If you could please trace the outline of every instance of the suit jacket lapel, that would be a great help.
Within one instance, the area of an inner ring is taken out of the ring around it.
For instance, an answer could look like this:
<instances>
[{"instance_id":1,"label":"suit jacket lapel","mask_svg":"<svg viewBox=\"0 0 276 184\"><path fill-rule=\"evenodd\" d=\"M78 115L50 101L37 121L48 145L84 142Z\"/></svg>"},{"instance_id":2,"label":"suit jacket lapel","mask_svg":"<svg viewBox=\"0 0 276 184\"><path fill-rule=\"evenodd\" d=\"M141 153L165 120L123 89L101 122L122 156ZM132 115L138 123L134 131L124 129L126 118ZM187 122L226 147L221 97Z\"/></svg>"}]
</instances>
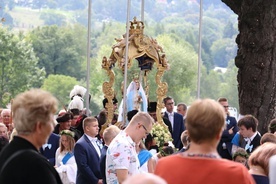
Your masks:
<instances>
[{"instance_id":1,"label":"suit jacket lapel","mask_svg":"<svg viewBox=\"0 0 276 184\"><path fill-rule=\"evenodd\" d=\"M96 150L91 142L88 137L84 134L84 136L85 140L92 149L95 155L97 155L97 158L100 159L100 158Z\"/></svg>"},{"instance_id":2,"label":"suit jacket lapel","mask_svg":"<svg viewBox=\"0 0 276 184\"><path fill-rule=\"evenodd\" d=\"M165 116L168 120L169 119L168 116L168 115L165 111L164 118Z\"/></svg>"}]
</instances>

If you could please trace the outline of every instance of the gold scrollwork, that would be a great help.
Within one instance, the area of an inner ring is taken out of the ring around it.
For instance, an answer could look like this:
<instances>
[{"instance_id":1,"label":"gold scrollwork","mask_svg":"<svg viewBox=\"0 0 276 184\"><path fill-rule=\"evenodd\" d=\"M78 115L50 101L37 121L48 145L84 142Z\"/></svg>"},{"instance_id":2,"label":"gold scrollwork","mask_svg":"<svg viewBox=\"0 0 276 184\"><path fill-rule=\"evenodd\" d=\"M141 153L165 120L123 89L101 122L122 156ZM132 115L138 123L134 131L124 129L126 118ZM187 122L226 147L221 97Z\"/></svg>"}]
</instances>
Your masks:
<instances>
[{"instance_id":1,"label":"gold scrollwork","mask_svg":"<svg viewBox=\"0 0 276 184\"><path fill-rule=\"evenodd\" d=\"M126 38L126 33L122 35L122 38L115 38L117 43L112 46L112 52L109 58L104 57L102 61L102 68L106 70L109 77L109 82L103 82L103 92L105 96L108 100L107 109L108 107L108 116L107 121L102 129L108 126L111 121L113 117L113 107L112 100L114 96L114 90L113 88L115 75L112 69L118 60L118 65L124 73L124 66L126 62L129 69L132 64L132 59L141 59L142 63L138 66L143 66L147 67L150 63L150 67L155 63L157 68L157 72L155 78L157 86L156 92L157 98L157 119L159 123L167 127L163 121L161 114L161 111L164 106L163 102L163 98L165 98L168 90L168 86L166 82L162 82L162 78L164 73L169 67L169 65L165 55L163 49L157 42L157 40L144 35L144 24L142 21L138 21L135 16L132 22L130 20L129 39ZM147 97L149 94L149 88L147 78L148 73L150 69L145 69L144 82ZM125 58L125 47L128 42L128 58ZM120 127L125 126L119 121L116 125ZM127 59L127 62L124 61Z\"/></svg>"}]
</instances>

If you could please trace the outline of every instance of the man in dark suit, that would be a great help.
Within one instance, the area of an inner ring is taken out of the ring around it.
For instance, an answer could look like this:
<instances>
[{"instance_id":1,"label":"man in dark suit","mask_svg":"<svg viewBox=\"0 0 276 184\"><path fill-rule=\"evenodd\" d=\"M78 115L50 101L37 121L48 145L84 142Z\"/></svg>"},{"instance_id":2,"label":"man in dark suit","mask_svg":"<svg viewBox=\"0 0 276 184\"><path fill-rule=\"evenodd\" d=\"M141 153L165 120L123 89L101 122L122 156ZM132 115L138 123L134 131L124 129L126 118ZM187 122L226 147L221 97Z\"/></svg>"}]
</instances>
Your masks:
<instances>
[{"instance_id":1,"label":"man in dark suit","mask_svg":"<svg viewBox=\"0 0 276 184\"><path fill-rule=\"evenodd\" d=\"M77 142L74 149L74 154L76 161L78 169L77 173L77 177L76 184L84 184L89 183L98 184L102 184L103 180L102 179L100 168L100 160L102 144L97 138L96 136L97 136L99 132L99 128L97 119L93 117L86 117L83 122L84 134Z\"/></svg>"},{"instance_id":2,"label":"man in dark suit","mask_svg":"<svg viewBox=\"0 0 276 184\"><path fill-rule=\"evenodd\" d=\"M226 117L226 127L223 132L221 138L221 139L217 147L218 152L222 158L225 158L229 160L232 160L232 144L231 142L233 138L238 131L237 121L236 121L235 117L231 117L229 114L228 110L229 106L228 101L226 98L222 97L218 99L218 101L223 107L225 111Z\"/></svg>"},{"instance_id":3,"label":"man in dark suit","mask_svg":"<svg viewBox=\"0 0 276 184\"><path fill-rule=\"evenodd\" d=\"M60 136L54 133L52 133L49 138L47 143L43 145L40 149L40 153L47 158L49 162L50 162L52 166L55 166L55 157L56 151L59 147L59 144Z\"/></svg>"},{"instance_id":4,"label":"man in dark suit","mask_svg":"<svg viewBox=\"0 0 276 184\"><path fill-rule=\"evenodd\" d=\"M251 154L260 144L261 137L258 131L257 130L258 121L254 116L250 115L246 115L238 121L238 125L240 134L243 138L245 138L244 144L240 145L247 151L247 153Z\"/></svg>"},{"instance_id":5,"label":"man in dark suit","mask_svg":"<svg viewBox=\"0 0 276 184\"><path fill-rule=\"evenodd\" d=\"M172 135L173 141L174 146L180 150L183 146L181 140L181 135L182 133L185 129L183 118L184 117L180 114L173 111L174 109L174 101L172 97L165 97L163 101L165 105L166 109L164 116L165 117L169 119L171 124L172 129L170 131ZM169 128L169 125L168 126Z\"/></svg>"}]
</instances>

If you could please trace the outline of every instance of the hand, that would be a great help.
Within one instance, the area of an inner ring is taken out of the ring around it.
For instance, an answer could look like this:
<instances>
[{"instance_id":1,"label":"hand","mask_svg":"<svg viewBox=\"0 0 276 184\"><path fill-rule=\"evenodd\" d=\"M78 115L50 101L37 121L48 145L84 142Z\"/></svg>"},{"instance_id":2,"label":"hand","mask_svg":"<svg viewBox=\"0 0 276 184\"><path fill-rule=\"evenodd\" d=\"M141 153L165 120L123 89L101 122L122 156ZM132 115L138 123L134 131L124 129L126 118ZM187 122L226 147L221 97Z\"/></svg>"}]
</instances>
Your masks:
<instances>
[{"instance_id":1,"label":"hand","mask_svg":"<svg viewBox=\"0 0 276 184\"><path fill-rule=\"evenodd\" d=\"M103 184L103 180L101 178L98 182L98 184Z\"/></svg>"},{"instance_id":2,"label":"hand","mask_svg":"<svg viewBox=\"0 0 276 184\"><path fill-rule=\"evenodd\" d=\"M230 134L233 134L234 133L233 130L234 126L228 130L229 135Z\"/></svg>"}]
</instances>

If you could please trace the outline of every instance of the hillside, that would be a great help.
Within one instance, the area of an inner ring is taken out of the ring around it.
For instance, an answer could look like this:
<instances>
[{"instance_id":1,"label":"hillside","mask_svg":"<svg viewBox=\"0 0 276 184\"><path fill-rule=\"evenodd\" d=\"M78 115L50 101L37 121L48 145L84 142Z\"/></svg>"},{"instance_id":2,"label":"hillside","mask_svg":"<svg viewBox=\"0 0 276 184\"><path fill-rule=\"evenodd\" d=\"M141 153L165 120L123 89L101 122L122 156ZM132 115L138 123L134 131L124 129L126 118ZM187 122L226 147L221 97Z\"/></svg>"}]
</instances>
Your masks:
<instances>
[{"instance_id":1,"label":"hillside","mask_svg":"<svg viewBox=\"0 0 276 184\"><path fill-rule=\"evenodd\" d=\"M44 25L44 21L40 19L40 10L23 7L16 7L11 11L9 11L9 14L12 16L14 24L14 28L17 30L27 30L32 29L39 26L43 26Z\"/></svg>"}]
</instances>

